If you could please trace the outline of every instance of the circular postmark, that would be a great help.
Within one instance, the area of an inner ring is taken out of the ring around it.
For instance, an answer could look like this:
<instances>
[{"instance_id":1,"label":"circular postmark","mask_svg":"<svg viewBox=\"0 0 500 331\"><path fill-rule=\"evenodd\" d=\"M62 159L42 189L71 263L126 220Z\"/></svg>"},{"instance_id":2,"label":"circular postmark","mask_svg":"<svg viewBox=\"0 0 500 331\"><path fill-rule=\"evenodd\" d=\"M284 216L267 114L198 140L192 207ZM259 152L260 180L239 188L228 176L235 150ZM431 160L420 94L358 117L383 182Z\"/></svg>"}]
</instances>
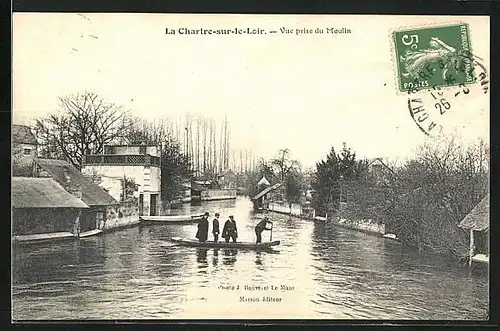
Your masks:
<instances>
[{"instance_id":1,"label":"circular postmark","mask_svg":"<svg viewBox=\"0 0 500 331\"><path fill-rule=\"evenodd\" d=\"M485 101L484 95L488 93L489 89L489 76L486 67L481 59L469 52L461 52L451 64L439 62L431 63L423 67L416 77L415 84L431 77L437 73L442 74L444 69L447 86L430 86L426 89L422 89L420 85L409 86L407 91L408 95L407 106L411 117L420 130L425 134L431 136L438 136L443 130L443 128L449 121L454 119L453 113L463 113L472 110ZM465 75L471 83L457 82L456 80L457 75Z\"/></svg>"}]
</instances>

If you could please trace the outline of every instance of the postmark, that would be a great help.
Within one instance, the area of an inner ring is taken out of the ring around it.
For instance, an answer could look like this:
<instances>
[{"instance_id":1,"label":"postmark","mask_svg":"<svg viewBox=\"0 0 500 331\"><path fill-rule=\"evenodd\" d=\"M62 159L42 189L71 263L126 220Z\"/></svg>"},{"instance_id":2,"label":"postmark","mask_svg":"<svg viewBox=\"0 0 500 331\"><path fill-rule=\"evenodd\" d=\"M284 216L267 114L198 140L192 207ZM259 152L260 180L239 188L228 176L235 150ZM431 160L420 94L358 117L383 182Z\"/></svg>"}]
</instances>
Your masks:
<instances>
[{"instance_id":1,"label":"postmark","mask_svg":"<svg viewBox=\"0 0 500 331\"><path fill-rule=\"evenodd\" d=\"M410 89L418 90L426 90L432 88L473 84L475 80L473 60L471 58L471 44L468 24L458 23L451 25L406 29L393 32L393 39L396 58L397 81L399 92L406 92Z\"/></svg>"},{"instance_id":2,"label":"postmark","mask_svg":"<svg viewBox=\"0 0 500 331\"><path fill-rule=\"evenodd\" d=\"M468 112L477 110L478 105L477 101L488 101L483 96L489 92L489 76L486 67L481 58L469 52L464 52L459 56L467 58L466 62L471 64L471 68L465 67L460 67L456 69L458 73L467 74L473 74L472 79L475 83L471 84L467 84L460 82L455 86L457 76L449 77L450 84L445 87L439 86L433 86L423 90L417 87L411 87L406 91L408 95L407 106L411 117L421 131L427 135L432 136L437 136L443 131L443 127L453 112ZM424 67L417 73L422 77L426 74L431 78L440 72L429 70L433 68L429 65Z\"/></svg>"}]
</instances>

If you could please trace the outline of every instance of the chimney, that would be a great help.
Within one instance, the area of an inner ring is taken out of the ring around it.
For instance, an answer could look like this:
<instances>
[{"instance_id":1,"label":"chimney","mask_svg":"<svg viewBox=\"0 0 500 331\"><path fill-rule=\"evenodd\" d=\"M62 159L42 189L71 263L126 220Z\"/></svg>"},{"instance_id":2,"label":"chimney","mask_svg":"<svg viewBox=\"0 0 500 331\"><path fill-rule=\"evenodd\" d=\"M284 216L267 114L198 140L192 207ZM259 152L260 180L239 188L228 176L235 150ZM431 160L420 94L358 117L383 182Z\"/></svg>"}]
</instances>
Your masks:
<instances>
[{"instance_id":1,"label":"chimney","mask_svg":"<svg viewBox=\"0 0 500 331\"><path fill-rule=\"evenodd\" d=\"M65 179L65 184L64 186L67 191L76 197L80 199L82 198L82 193L81 189L80 184L72 185L71 177L68 172L67 169L64 169L63 172Z\"/></svg>"},{"instance_id":2,"label":"chimney","mask_svg":"<svg viewBox=\"0 0 500 331\"><path fill-rule=\"evenodd\" d=\"M68 191L70 190L71 182L71 177L70 177L68 172L65 168L63 171L63 172L65 183L64 181L65 187Z\"/></svg>"}]
</instances>

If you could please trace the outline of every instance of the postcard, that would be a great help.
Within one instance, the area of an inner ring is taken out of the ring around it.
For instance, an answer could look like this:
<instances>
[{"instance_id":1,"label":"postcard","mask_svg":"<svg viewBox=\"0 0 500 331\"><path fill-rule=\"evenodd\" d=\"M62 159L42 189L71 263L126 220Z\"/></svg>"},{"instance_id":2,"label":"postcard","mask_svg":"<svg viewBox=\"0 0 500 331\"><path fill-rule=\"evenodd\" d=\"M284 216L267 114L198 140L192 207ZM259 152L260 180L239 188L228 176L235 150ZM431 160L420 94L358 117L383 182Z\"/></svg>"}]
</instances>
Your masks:
<instances>
[{"instance_id":1,"label":"postcard","mask_svg":"<svg viewBox=\"0 0 500 331\"><path fill-rule=\"evenodd\" d=\"M489 316L489 140L490 22L488 16L148 14L101 13L13 13L12 240L12 317L15 322L34 320L328 319L332 320L487 320Z\"/></svg>"}]
</instances>

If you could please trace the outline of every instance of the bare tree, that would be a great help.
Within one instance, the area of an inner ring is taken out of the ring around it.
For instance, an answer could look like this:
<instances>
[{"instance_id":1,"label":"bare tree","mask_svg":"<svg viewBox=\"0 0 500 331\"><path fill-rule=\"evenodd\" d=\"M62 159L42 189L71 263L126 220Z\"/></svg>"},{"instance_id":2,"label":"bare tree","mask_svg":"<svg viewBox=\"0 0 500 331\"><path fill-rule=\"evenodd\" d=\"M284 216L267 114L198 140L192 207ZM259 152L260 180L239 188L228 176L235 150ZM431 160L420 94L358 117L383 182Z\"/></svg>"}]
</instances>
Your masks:
<instances>
[{"instance_id":1,"label":"bare tree","mask_svg":"<svg viewBox=\"0 0 500 331\"><path fill-rule=\"evenodd\" d=\"M290 159L290 150L287 148L283 149L278 150L278 157L274 159L271 160L272 165L279 169L278 170L278 171L281 181L284 181L287 174L293 169L298 169L300 166L298 162L298 161Z\"/></svg>"},{"instance_id":2,"label":"bare tree","mask_svg":"<svg viewBox=\"0 0 500 331\"><path fill-rule=\"evenodd\" d=\"M93 92L86 92L80 93L59 98L61 108L57 113L51 114L46 117L36 119L36 128L42 147L42 155L46 157L52 157L65 156L76 168L81 169L84 155L101 153L105 145L110 143L119 138L130 128L132 123L128 112L121 106L106 102L103 98Z\"/></svg>"}]
</instances>

